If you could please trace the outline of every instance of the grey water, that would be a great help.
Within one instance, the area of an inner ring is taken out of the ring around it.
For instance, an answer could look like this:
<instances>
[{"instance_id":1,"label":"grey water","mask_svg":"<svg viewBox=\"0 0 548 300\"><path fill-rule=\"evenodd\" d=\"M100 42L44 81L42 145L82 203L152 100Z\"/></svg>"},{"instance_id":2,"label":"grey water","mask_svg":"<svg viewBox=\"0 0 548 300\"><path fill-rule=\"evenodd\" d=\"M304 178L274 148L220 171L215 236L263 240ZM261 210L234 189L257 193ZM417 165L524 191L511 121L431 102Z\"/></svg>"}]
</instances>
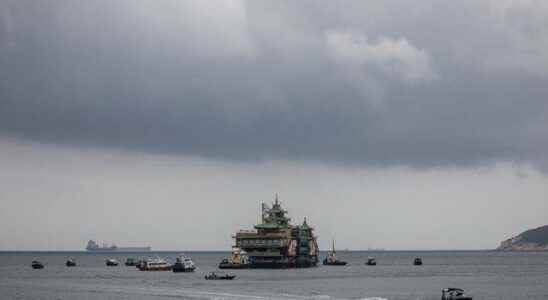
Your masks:
<instances>
[{"instance_id":1,"label":"grey water","mask_svg":"<svg viewBox=\"0 0 548 300\"><path fill-rule=\"evenodd\" d=\"M208 271L218 271L217 263L230 253L214 252L188 252L199 268L194 273L142 272L133 267L125 267L123 263L127 257L140 257L157 256L165 258L173 262L178 252L124 253L48 252L0 252L0 299L176 299L320 299L324 300L339 299L386 299L390 300L409 299L440 299L442 287L460 287L476 299L548 299L548 253L511 253L488 251L412 251L346 252L342 251L337 253L340 259L348 261L348 266L322 266L306 269L264 270L252 269L230 271L238 276L234 281L207 281L202 278ZM30 264L35 258L46 264L43 270L32 270ZM122 263L117 267L107 267L103 261L107 258L116 258ZM363 264L370 255L378 260L378 266L367 266ZM79 263L77 267L69 268L64 265L67 258L73 258ZM412 262L415 257L421 257L425 265L413 267Z\"/></svg>"}]
</instances>

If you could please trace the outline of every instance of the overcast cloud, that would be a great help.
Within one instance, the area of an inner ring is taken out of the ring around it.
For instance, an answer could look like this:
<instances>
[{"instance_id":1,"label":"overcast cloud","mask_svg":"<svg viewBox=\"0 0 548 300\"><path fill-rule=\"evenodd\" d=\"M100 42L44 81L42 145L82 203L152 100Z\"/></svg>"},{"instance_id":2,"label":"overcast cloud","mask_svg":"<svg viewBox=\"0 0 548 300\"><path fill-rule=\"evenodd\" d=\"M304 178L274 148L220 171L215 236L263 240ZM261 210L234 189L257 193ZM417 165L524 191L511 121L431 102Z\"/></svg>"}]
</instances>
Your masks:
<instances>
[{"instance_id":1,"label":"overcast cloud","mask_svg":"<svg viewBox=\"0 0 548 300\"><path fill-rule=\"evenodd\" d=\"M260 159L317 160L357 164L429 166L491 163L498 161L522 161L545 167L548 141L548 23L548 5L543 1L420 1L346 2L342 5L329 1L213 1L44 1L6 1L2 3L0 54L0 127L4 135L43 141L125 147L136 150L170 152L231 159Z\"/></svg>"}]
</instances>

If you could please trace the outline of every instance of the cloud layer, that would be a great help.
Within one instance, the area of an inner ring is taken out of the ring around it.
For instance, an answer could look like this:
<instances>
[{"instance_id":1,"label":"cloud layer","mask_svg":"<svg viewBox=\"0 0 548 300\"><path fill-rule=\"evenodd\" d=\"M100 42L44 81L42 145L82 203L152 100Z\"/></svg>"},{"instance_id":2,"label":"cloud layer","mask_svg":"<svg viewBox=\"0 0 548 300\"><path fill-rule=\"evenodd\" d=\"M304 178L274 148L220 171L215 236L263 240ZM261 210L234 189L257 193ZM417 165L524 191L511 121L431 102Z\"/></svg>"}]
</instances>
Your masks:
<instances>
[{"instance_id":1,"label":"cloud layer","mask_svg":"<svg viewBox=\"0 0 548 300\"><path fill-rule=\"evenodd\" d=\"M7 0L0 5L0 134L46 142L122 147L139 151L168 152L238 160L261 159L314 160L363 165L407 165L420 167L473 165L503 161L520 161L546 168L548 164L548 51L548 5L541 1L462 1L451 3L424 1L417 3L394 0L372 3L352 0L341 5L328 1L222 1L211 3L200 1L95 1L76 4L72 1L57 1L38 6L34 1Z\"/></svg>"}]
</instances>

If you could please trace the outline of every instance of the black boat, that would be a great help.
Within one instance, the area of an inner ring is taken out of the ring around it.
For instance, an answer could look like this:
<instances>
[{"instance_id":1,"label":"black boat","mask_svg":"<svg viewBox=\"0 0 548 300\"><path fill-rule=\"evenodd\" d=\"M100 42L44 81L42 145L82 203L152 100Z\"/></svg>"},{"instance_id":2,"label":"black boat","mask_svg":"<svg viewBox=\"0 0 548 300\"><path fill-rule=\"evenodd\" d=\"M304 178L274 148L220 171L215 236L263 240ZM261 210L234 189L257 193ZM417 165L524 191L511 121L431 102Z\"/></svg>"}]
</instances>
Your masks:
<instances>
[{"instance_id":1,"label":"black boat","mask_svg":"<svg viewBox=\"0 0 548 300\"><path fill-rule=\"evenodd\" d=\"M110 259L106 259L105 264L106 262L106 266L118 266L119 264L119 262L117 260L109 258Z\"/></svg>"},{"instance_id":2,"label":"black boat","mask_svg":"<svg viewBox=\"0 0 548 300\"><path fill-rule=\"evenodd\" d=\"M124 266L137 266L137 262L139 262L134 258L130 258L132 257L128 258L127 258L124 264L126 265Z\"/></svg>"},{"instance_id":3,"label":"black boat","mask_svg":"<svg viewBox=\"0 0 548 300\"><path fill-rule=\"evenodd\" d=\"M344 266L348 263L337 259L336 254L334 242L334 239L332 242L332 247L331 251L328 252L327 256L323 261L323 265L334 266Z\"/></svg>"},{"instance_id":4,"label":"black boat","mask_svg":"<svg viewBox=\"0 0 548 300\"><path fill-rule=\"evenodd\" d=\"M323 265L334 266L343 266L347 265L347 262L343 261L338 261L340 260L334 261L328 261L327 257L326 259L323 260Z\"/></svg>"},{"instance_id":5,"label":"black boat","mask_svg":"<svg viewBox=\"0 0 548 300\"><path fill-rule=\"evenodd\" d=\"M376 259L372 257L369 257L366 263L364 264L371 266L376 266L377 264Z\"/></svg>"},{"instance_id":6,"label":"black boat","mask_svg":"<svg viewBox=\"0 0 548 300\"><path fill-rule=\"evenodd\" d=\"M207 280L231 280L235 278L237 276L233 274L226 274L222 273L220 274L213 272L211 272L204 276L204 278Z\"/></svg>"},{"instance_id":7,"label":"black boat","mask_svg":"<svg viewBox=\"0 0 548 300\"><path fill-rule=\"evenodd\" d=\"M44 267L44 265L40 262L36 260L35 260L33 261L32 261L31 265L33 269L43 269Z\"/></svg>"},{"instance_id":8,"label":"black boat","mask_svg":"<svg viewBox=\"0 0 548 300\"><path fill-rule=\"evenodd\" d=\"M422 265L423 263L421 258L415 258L413 264L416 266Z\"/></svg>"},{"instance_id":9,"label":"black boat","mask_svg":"<svg viewBox=\"0 0 548 300\"><path fill-rule=\"evenodd\" d=\"M68 259L66 262L66 266L69 267L75 267L77 265L74 259Z\"/></svg>"},{"instance_id":10,"label":"black boat","mask_svg":"<svg viewBox=\"0 0 548 300\"><path fill-rule=\"evenodd\" d=\"M446 288L442 290L442 295L441 300L472 300L473 298L464 294L464 290L463 290L459 288Z\"/></svg>"}]
</instances>

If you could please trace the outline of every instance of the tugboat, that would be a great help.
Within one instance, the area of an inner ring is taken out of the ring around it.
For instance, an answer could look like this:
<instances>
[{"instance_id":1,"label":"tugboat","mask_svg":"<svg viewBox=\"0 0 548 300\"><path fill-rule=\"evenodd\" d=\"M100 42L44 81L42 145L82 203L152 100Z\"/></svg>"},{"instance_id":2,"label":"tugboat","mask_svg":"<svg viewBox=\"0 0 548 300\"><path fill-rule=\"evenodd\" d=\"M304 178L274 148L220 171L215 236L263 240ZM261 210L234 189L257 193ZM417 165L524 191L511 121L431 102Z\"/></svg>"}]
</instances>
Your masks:
<instances>
[{"instance_id":1,"label":"tugboat","mask_svg":"<svg viewBox=\"0 0 548 300\"><path fill-rule=\"evenodd\" d=\"M77 265L75 260L71 258L72 259L68 259L66 262L66 266L69 267L75 267Z\"/></svg>"},{"instance_id":2,"label":"tugboat","mask_svg":"<svg viewBox=\"0 0 548 300\"><path fill-rule=\"evenodd\" d=\"M234 247L231 255L229 258L225 258L220 262L218 267L221 269L241 269L248 268L249 266L249 260L246 252L241 250L240 248Z\"/></svg>"},{"instance_id":3,"label":"tugboat","mask_svg":"<svg viewBox=\"0 0 548 300\"><path fill-rule=\"evenodd\" d=\"M367 260L366 265L372 266L376 266L377 264L376 259L372 257L369 257Z\"/></svg>"},{"instance_id":4,"label":"tugboat","mask_svg":"<svg viewBox=\"0 0 548 300\"><path fill-rule=\"evenodd\" d=\"M474 299L470 296L466 296L464 293L464 290L463 290L459 288L446 288L442 290L442 295L441 300L470 300Z\"/></svg>"},{"instance_id":5,"label":"tugboat","mask_svg":"<svg viewBox=\"0 0 548 300\"><path fill-rule=\"evenodd\" d=\"M344 266L348 263L347 262L338 260L336 256L335 246L334 242L334 238L332 241L332 247L331 251L328 252L327 256L323 261L323 265L338 266Z\"/></svg>"},{"instance_id":6,"label":"tugboat","mask_svg":"<svg viewBox=\"0 0 548 300\"><path fill-rule=\"evenodd\" d=\"M271 209L263 202L261 223L254 226L255 230L249 231L240 231L235 234L235 247L241 249L246 252L249 258L249 268L304 268L317 266L319 253L316 238L312 227L308 225L305 218L302 225L291 225L289 216L287 218L287 211L283 209L277 195Z\"/></svg>"},{"instance_id":7,"label":"tugboat","mask_svg":"<svg viewBox=\"0 0 548 300\"><path fill-rule=\"evenodd\" d=\"M31 262L31 267L34 269L43 269L44 267L44 265L39 261L35 260Z\"/></svg>"},{"instance_id":8,"label":"tugboat","mask_svg":"<svg viewBox=\"0 0 548 300\"><path fill-rule=\"evenodd\" d=\"M106 266L118 266L119 264L119 262L115 259L109 258L105 260Z\"/></svg>"},{"instance_id":9,"label":"tugboat","mask_svg":"<svg viewBox=\"0 0 548 300\"><path fill-rule=\"evenodd\" d=\"M124 264L126 265L124 266L136 266L137 264L137 260L135 258L129 257L131 258L127 258Z\"/></svg>"},{"instance_id":10,"label":"tugboat","mask_svg":"<svg viewBox=\"0 0 548 300\"><path fill-rule=\"evenodd\" d=\"M423 264L422 259L420 258L415 258L413 263L415 266L419 266Z\"/></svg>"},{"instance_id":11,"label":"tugboat","mask_svg":"<svg viewBox=\"0 0 548 300\"><path fill-rule=\"evenodd\" d=\"M228 274L220 273L220 274L213 272L211 272L204 276L204 278L207 280L231 280L235 278L237 276L235 275L230 273Z\"/></svg>"},{"instance_id":12,"label":"tugboat","mask_svg":"<svg viewBox=\"0 0 548 300\"><path fill-rule=\"evenodd\" d=\"M145 260L147 261L142 261L140 265L136 267L141 271L170 271L172 268L172 266L168 264L165 260L158 257L157 258L151 259Z\"/></svg>"},{"instance_id":13,"label":"tugboat","mask_svg":"<svg viewBox=\"0 0 548 300\"><path fill-rule=\"evenodd\" d=\"M176 273L179 272L194 272L195 268L196 268L194 263L193 262L190 257L188 257L183 254L182 254L176 258L176 262L175 263L172 267L172 271Z\"/></svg>"}]
</instances>

